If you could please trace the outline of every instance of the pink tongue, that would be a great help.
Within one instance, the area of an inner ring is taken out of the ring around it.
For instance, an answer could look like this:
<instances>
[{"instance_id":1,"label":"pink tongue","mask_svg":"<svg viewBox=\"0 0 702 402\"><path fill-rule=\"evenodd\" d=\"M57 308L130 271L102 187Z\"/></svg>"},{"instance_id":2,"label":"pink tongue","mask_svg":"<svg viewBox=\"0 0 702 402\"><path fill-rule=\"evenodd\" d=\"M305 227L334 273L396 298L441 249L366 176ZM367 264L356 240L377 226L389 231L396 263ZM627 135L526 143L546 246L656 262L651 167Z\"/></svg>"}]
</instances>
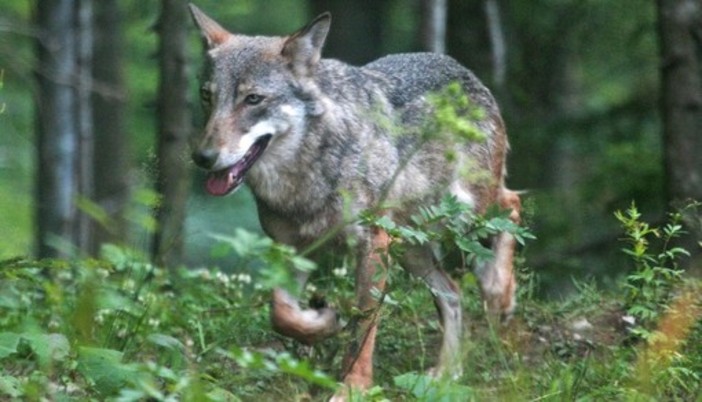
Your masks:
<instances>
[{"instance_id":1,"label":"pink tongue","mask_svg":"<svg viewBox=\"0 0 702 402\"><path fill-rule=\"evenodd\" d=\"M220 172L211 174L208 178L206 182L206 189L211 195L220 196L226 195L229 191L234 181L233 175L230 170L225 172Z\"/></svg>"}]
</instances>

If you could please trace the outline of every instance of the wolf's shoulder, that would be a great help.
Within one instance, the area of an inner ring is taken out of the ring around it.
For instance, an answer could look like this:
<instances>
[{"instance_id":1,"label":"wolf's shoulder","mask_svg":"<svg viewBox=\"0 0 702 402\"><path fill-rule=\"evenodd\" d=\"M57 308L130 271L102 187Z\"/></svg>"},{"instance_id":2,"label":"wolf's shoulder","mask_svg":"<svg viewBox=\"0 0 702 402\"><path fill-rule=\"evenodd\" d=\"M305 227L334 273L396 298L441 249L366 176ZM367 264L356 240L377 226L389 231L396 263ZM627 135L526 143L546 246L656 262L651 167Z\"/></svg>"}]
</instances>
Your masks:
<instances>
[{"instance_id":1,"label":"wolf's shoulder","mask_svg":"<svg viewBox=\"0 0 702 402\"><path fill-rule=\"evenodd\" d=\"M387 86L385 90L390 101L397 106L403 105L427 93L440 90L452 82L459 82L471 98L486 106L494 102L490 93L474 73L449 56L435 53L403 53L385 56L364 66L363 69L387 77Z\"/></svg>"}]
</instances>

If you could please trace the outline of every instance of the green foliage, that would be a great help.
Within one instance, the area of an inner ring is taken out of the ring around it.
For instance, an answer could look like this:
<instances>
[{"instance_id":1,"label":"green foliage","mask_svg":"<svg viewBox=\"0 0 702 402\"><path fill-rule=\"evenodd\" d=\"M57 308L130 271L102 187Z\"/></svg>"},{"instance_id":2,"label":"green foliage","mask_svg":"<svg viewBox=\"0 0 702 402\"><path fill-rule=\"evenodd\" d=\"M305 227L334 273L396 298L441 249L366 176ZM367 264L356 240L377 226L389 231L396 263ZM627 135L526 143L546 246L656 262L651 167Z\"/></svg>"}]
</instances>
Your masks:
<instances>
[{"instance_id":1,"label":"green foliage","mask_svg":"<svg viewBox=\"0 0 702 402\"><path fill-rule=\"evenodd\" d=\"M339 350L345 349L343 337L329 340L309 350L279 338L269 329L269 287L284 285L289 278L280 272L315 267L288 249L258 235L237 230L233 236L216 236L219 256L234 251L241 264L230 274L214 269L181 269L168 272L147 262L140 253L106 244L99 260L7 260L0 262L0 361L4 369L0 379L0 398L75 400L155 401L326 400L336 387L333 371L339 364ZM699 397L702 353L698 346L702 335L702 283L675 276L674 298L665 298L659 290L646 294L658 297L657 318L649 322L651 335L645 344L627 343L630 335L611 324L625 316L633 286L638 286L637 303L642 303L640 287L665 288L657 272L652 283L635 278L626 284L627 293L606 293L591 283L579 283L577 296L560 302L546 302L523 296L515 321L503 328L495 328L485 319L478 304L479 291L473 274L465 274L460 284L471 321L471 337L463 342L466 373L458 379L434 379L422 373L432 366L442 329L435 318L429 292L423 292L421 280L397 274L382 300L382 323L377 343L376 386L362 394L351 394L352 401L581 400L694 400ZM477 242L499 230L511 231L525 241L529 233L508 225L504 211L494 211L484 217L472 215L450 196L437 205L423 209L408 225L398 225L386 218L366 216L366 223L384 227L395 239L393 252L402 253L402 245L436 241L452 244ZM650 228L632 208L626 214L630 258L646 270L662 265L671 267L678 252L649 255L654 230L664 239L679 231L674 223L667 229ZM332 290L330 305L348 306L353 297L345 264L327 276L319 269L319 283ZM581 332L571 325L586 318L593 326ZM466 260L478 258L471 247L463 247ZM446 223L447 231L438 231L438 222Z\"/></svg>"},{"instance_id":2,"label":"green foliage","mask_svg":"<svg viewBox=\"0 0 702 402\"><path fill-rule=\"evenodd\" d=\"M138 371L133 367L126 365L122 362L124 353L116 350L100 348L84 347L78 349L76 360L76 369L86 380L89 386L93 388L99 395L104 397L117 394L123 389L136 382L138 377Z\"/></svg>"},{"instance_id":3,"label":"green foliage","mask_svg":"<svg viewBox=\"0 0 702 402\"><path fill-rule=\"evenodd\" d=\"M490 245L490 239L502 232L511 233L522 246L526 240L536 238L528 229L517 225L509 219L510 210L501 210L497 207L492 207L484 214L478 214L468 205L459 201L454 195L446 194L437 205L419 207L418 213L411 216L408 224L398 224L385 215L378 216L367 210L361 217L362 224L383 229L392 239L386 259L386 266L390 267L385 279L388 285L383 293L375 295L381 304L402 305L411 308L416 301L416 296L411 297L394 286L395 272L404 273L396 262L401 260L408 246L425 245L429 243L439 245L444 258L452 264L452 273L461 277L461 281L465 288L466 295L463 306L477 312L483 312L484 308L480 302L480 292L476 276L470 271L470 267L475 267L495 257ZM417 310L411 309L416 314Z\"/></svg>"},{"instance_id":4,"label":"green foliage","mask_svg":"<svg viewBox=\"0 0 702 402\"><path fill-rule=\"evenodd\" d=\"M474 122L485 119L485 112L471 101L459 82L453 82L442 89L429 95L427 100L434 109L433 119L429 123L428 127L424 128L423 132L425 136L448 135L451 140L459 139L465 141L486 141L486 134L479 129Z\"/></svg>"},{"instance_id":5,"label":"green foliage","mask_svg":"<svg viewBox=\"0 0 702 402\"><path fill-rule=\"evenodd\" d=\"M277 287L282 287L294 293L298 291L294 275L294 271L307 272L313 271L316 267L313 262L296 253L294 248L275 242L267 237L237 228L234 236L212 234L211 237L219 242L220 255L224 255L229 248L235 252L240 260L241 267L248 271L252 271L263 260L266 264L266 269L260 270L255 282L263 289L269 290ZM224 250L221 246L225 246Z\"/></svg>"},{"instance_id":6,"label":"green foliage","mask_svg":"<svg viewBox=\"0 0 702 402\"><path fill-rule=\"evenodd\" d=\"M536 239L527 229L516 224L509 219L510 211L492 207L483 215L475 213L470 206L458 201L454 195L446 195L441 200L439 204L426 207L420 207L419 212L411 217L412 225L398 225L386 216L377 217L371 214L364 215L362 219L365 224L380 227L398 241L393 244L395 257L403 252L403 244L422 245L431 242L436 242L448 250L456 249L461 251L464 262L468 265L483 262L493 257L492 250L484 245L488 239L503 231L512 234L519 243L523 245L527 239Z\"/></svg>"},{"instance_id":7,"label":"green foliage","mask_svg":"<svg viewBox=\"0 0 702 402\"><path fill-rule=\"evenodd\" d=\"M334 390L338 387L336 381L324 373L313 369L307 361L299 361L291 356L290 354L285 352L279 353L269 350L264 352L253 352L249 350L235 348L231 352L226 354L230 358L243 368L251 370L261 370L271 373L282 373L297 376L311 384L321 386L328 389Z\"/></svg>"},{"instance_id":8,"label":"green foliage","mask_svg":"<svg viewBox=\"0 0 702 402\"><path fill-rule=\"evenodd\" d=\"M659 400L663 394L667 398L686 399L685 395L693 395L700 392L701 377L697 369L702 356L698 347L692 346L702 323L702 301L699 283L684 281L684 271L679 268L678 261L682 256L689 256L689 252L683 248L673 245L675 239L684 233L681 222L686 209L693 208L698 204L692 204L679 212L671 213L667 222L661 227L653 227L641 220L641 216L634 203L624 212L619 211L615 214L625 232L628 248L623 250L634 261L634 270L627 276L624 285L626 292L624 301L628 314L638 320L637 326L632 329L633 334L646 341L637 352L636 374L637 394Z\"/></svg>"},{"instance_id":9,"label":"green foliage","mask_svg":"<svg viewBox=\"0 0 702 402\"><path fill-rule=\"evenodd\" d=\"M628 275L625 285L626 291L626 304L628 313L640 320L643 327L634 330L638 335L648 338L651 334L647 329L658 320L666 308L674 290L681 282L683 272L678 266L677 262L680 257L690 255L687 250L672 245L672 241L684 233L681 224L682 215L678 213L671 214L669 222L661 228L651 227L648 223L641 221L641 216L634 203L624 212L618 211L614 214L624 230L629 247L622 250L634 261L634 271ZM653 239L660 241L659 250L651 249L657 244L652 244Z\"/></svg>"},{"instance_id":10,"label":"green foliage","mask_svg":"<svg viewBox=\"0 0 702 402\"><path fill-rule=\"evenodd\" d=\"M439 381L427 375L419 374L412 372L394 377L393 381L395 386L410 393L418 401L434 401L439 402L468 401L475 400L475 395L473 390L467 386L446 381Z\"/></svg>"}]
</instances>

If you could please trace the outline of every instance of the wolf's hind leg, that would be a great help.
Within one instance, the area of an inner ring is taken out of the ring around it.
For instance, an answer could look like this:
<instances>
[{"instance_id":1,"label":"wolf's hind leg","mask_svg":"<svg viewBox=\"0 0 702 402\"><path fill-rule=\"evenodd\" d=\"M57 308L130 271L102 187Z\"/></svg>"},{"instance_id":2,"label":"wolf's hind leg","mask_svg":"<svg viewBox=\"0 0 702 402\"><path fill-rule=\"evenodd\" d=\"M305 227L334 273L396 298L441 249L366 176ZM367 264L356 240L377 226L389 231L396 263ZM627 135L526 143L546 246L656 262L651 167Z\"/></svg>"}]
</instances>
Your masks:
<instances>
[{"instance_id":1,"label":"wolf's hind leg","mask_svg":"<svg viewBox=\"0 0 702 402\"><path fill-rule=\"evenodd\" d=\"M492 242L492 248L494 255L494 260L480 265L476 267L477 274L480 280L483 297L488 313L493 317L498 317L503 321L509 320L516 305L515 293L517 288L513 268L513 262L516 245L516 240L513 235L504 232L495 236ZM515 192L501 187L497 200L501 208L511 210L510 218L514 223L519 224L520 220L521 205L519 195Z\"/></svg>"},{"instance_id":2,"label":"wolf's hind leg","mask_svg":"<svg viewBox=\"0 0 702 402\"><path fill-rule=\"evenodd\" d=\"M432 293L439 315L443 330L443 337L438 362L435 368L431 370L431 374L438 376L447 375L456 378L460 376L462 371L461 364L462 355L460 349L462 326L461 293L459 288L453 281L439 266L429 246L419 246L408 248L403 256L402 266L413 275L423 279Z\"/></svg>"}]
</instances>

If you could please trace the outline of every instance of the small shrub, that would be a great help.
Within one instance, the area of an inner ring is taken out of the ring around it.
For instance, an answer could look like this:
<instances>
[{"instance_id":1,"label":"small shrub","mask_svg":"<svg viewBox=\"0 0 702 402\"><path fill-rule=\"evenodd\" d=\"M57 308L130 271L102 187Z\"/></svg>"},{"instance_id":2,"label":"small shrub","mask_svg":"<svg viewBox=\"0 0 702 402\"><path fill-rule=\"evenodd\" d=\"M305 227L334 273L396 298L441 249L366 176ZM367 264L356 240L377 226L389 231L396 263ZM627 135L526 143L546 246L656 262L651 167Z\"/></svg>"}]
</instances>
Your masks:
<instances>
[{"instance_id":1,"label":"small shrub","mask_svg":"<svg viewBox=\"0 0 702 402\"><path fill-rule=\"evenodd\" d=\"M626 296L625 302L628 313L639 321L641 325L634 330L635 334L644 338L649 338L651 334L649 329L660 317L667 307L676 286L680 284L683 271L679 268L678 259L682 256L689 256L689 252L681 247L672 246L672 241L684 233L681 223L682 217L680 213L671 213L669 222L660 228L652 227L647 223L641 220L641 215L634 203L624 212L618 211L614 214L622 226L626 236L624 240L629 246L622 251L633 258L634 270L627 277L625 282Z\"/></svg>"}]
</instances>

